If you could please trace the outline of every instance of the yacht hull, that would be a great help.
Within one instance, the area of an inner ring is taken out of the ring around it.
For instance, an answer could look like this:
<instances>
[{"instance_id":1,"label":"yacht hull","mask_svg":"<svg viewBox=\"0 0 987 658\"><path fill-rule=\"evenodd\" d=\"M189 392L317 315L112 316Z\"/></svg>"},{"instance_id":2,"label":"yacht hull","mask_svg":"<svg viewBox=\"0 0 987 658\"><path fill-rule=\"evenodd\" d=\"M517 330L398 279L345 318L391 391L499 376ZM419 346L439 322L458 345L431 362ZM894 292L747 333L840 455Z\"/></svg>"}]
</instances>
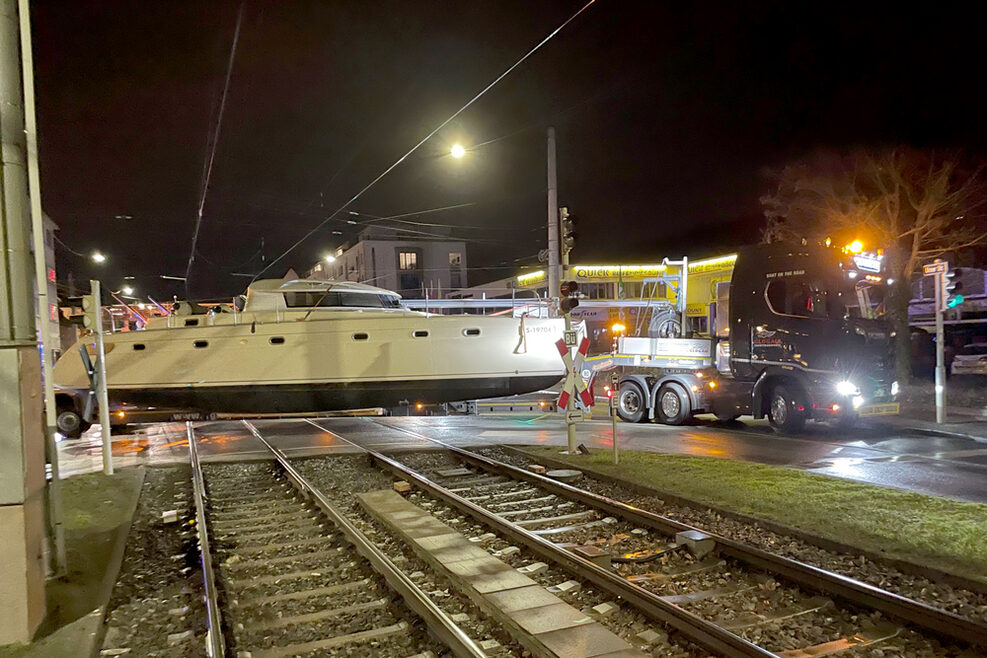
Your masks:
<instances>
[{"instance_id":1,"label":"yacht hull","mask_svg":"<svg viewBox=\"0 0 987 658\"><path fill-rule=\"evenodd\" d=\"M111 407L166 408L214 413L302 413L478 399L532 392L554 385L565 372L554 343L563 335L563 321L479 316L434 316L404 310L397 312L340 312L317 318L252 315L195 316L196 324L187 327L188 317L163 318L169 325L106 336L108 390ZM57 388L79 400L87 392L88 382L79 353L80 346L92 350L91 338L69 349L56 365L53 379Z\"/></svg>"},{"instance_id":2,"label":"yacht hull","mask_svg":"<svg viewBox=\"0 0 987 658\"><path fill-rule=\"evenodd\" d=\"M297 413L341 410L372 407L394 407L405 404L434 404L443 402L506 396L536 391L554 385L560 377L551 376L463 378L458 379L352 382L336 384L305 384L177 387L146 389L118 389L108 391L114 404L130 407L193 410L205 413Z\"/></svg>"}]
</instances>

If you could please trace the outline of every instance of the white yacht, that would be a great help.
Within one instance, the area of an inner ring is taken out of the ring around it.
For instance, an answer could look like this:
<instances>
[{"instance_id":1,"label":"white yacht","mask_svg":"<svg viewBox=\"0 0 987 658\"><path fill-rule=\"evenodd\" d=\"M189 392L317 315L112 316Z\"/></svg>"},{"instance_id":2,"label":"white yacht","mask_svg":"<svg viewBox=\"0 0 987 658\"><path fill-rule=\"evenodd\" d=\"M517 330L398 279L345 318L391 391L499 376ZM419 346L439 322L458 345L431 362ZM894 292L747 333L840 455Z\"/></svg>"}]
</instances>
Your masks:
<instances>
[{"instance_id":1,"label":"white yacht","mask_svg":"<svg viewBox=\"0 0 987 658\"><path fill-rule=\"evenodd\" d=\"M403 403L432 403L519 394L552 386L563 376L564 367L554 343L563 336L563 320L547 319L427 314L402 307L398 293L353 282L272 279L256 281L248 288L242 310L214 310L202 315L191 314L187 304L171 315L150 319L143 330L108 334L104 337L110 406L177 409L209 413L293 413L396 406ZM80 416L90 386L78 346L93 342L89 336L65 352L55 366L53 379L59 395L59 428L65 435L76 435L88 425Z\"/></svg>"}]
</instances>

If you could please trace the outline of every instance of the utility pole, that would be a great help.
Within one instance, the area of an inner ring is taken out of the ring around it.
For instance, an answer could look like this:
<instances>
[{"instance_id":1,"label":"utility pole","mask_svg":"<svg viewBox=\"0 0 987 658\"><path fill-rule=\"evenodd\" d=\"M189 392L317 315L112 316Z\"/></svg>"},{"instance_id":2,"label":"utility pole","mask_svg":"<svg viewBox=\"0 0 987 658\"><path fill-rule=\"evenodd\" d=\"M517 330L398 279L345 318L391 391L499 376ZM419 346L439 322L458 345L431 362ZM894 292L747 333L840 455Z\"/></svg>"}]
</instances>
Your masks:
<instances>
[{"instance_id":1,"label":"utility pole","mask_svg":"<svg viewBox=\"0 0 987 658\"><path fill-rule=\"evenodd\" d=\"M3 529L3 559L0 563L0 599L5 602L4 614L0 616L0 645L30 641L45 615L44 580L45 576L44 551L45 534L44 505L45 477L41 395L41 372L34 318L34 282L30 241L31 227L27 203L27 178L24 109L21 84L19 20L16 0L0 0L0 150L2 157L0 168L0 380L6 383L0 403L0 524Z\"/></svg>"},{"instance_id":2,"label":"utility pole","mask_svg":"<svg viewBox=\"0 0 987 658\"><path fill-rule=\"evenodd\" d=\"M946 377L944 351L944 345L945 339L943 314L947 307L947 283L950 279L949 263L937 258L932 263L924 265L922 273L926 276L932 276L934 280L934 292L936 339L935 397L936 407L936 422L940 424L945 422L946 402ZM962 302L961 296L956 304Z\"/></svg>"},{"instance_id":3,"label":"utility pole","mask_svg":"<svg viewBox=\"0 0 987 658\"><path fill-rule=\"evenodd\" d=\"M549 127L547 135L547 178L548 200L547 224L548 230L548 273L549 317L557 317L560 276L559 222L558 205L555 128Z\"/></svg>"},{"instance_id":4,"label":"utility pole","mask_svg":"<svg viewBox=\"0 0 987 658\"><path fill-rule=\"evenodd\" d=\"M935 277L935 296L936 358L935 381L936 416L936 421L939 425L945 422L946 402L946 377L944 353L945 336L944 331L944 306L946 273L948 269L948 264L936 259L934 264L946 266L937 270Z\"/></svg>"},{"instance_id":5,"label":"utility pole","mask_svg":"<svg viewBox=\"0 0 987 658\"><path fill-rule=\"evenodd\" d=\"M62 518L61 482L57 448L55 440L57 410L53 385L52 372L54 357L52 346L54 342L51 332L50 310L52 303L48 295L48 283L46 273L44 220L41 200L34 85L33 76L33 58L30 21L29 0L19 0L22 71L24 91L26 151L27 155L31 220L32 226L36 286L38 298L38 319L41 338L41 351L45 409L45 447L51 470L51 479L47 488L48 515L53 547L52 571L57 576L64 574L66 569L66 556Z\"/></svg>"}]
</instances>

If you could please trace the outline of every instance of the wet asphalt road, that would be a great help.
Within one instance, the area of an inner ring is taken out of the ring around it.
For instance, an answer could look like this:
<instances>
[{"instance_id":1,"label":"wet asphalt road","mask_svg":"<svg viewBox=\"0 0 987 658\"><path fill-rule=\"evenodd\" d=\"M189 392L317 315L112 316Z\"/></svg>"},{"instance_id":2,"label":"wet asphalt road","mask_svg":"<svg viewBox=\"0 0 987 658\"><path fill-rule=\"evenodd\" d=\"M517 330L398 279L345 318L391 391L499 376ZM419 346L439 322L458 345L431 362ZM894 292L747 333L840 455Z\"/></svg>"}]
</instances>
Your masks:
<instances>
[{"instance_id":1,"label":"wet asphalt road","mask_svg":"<svg viewBox=\"0 0 987 658\"><path fill-rule=\"evenodd\" d=\"M930 435L877 423L846 431L811 423L802 437L779 437L765 422L746 421L724 424L710 421L680 428L650 423L636 424L618 423L619 448L740 460L797 467L816 473L968 501L987 502L987 439ZM425 446L427 442L381 424L378 420L456 445L499 444L566 445L565 422L561 414L532 414L525 416L424 416L373 418L326 418L311 422L295 419L253 421L262 434L291 456L355 451L339 435L369 448L388 450ZM175 423L141 426L135 434L115 437L113 450L116 465L165 463L188 460L184 425ZM199 452L205 460L232 460L264 455L262 447L239 420L196 423L197 431L204 439ZM100 469L99 435L95 428L79 441L63 441L60 447L63 476ZM577 441L590 448L611 449L611 423L606 419L594 419L578 424Z\"/></svg>"}]
</instances>

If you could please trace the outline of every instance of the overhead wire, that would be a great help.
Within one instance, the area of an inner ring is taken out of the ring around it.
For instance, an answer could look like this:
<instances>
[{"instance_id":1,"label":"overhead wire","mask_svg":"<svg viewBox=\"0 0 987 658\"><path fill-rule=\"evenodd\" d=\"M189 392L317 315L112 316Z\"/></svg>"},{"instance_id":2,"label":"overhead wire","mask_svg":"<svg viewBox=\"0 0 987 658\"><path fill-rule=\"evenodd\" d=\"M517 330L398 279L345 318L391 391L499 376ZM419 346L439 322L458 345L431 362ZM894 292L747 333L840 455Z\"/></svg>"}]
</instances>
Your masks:
<instances>
[{"instance_id":1,"label":"overhead wire","mask_svg":"<svg viewBox=\"0 0 987 658\"><path fill-rule=\"evenodd\" d=\"M588 9L596 0L589 1L557 27L513 64L473 97L454 113L423 138L408 151L383 171L318 225L293 244L256 275L258 277L282 259L354 202L397 167L446 126L483 96L496 85L547 43L571 22Z\"/></svg>"},{"instance_id":2,"label":"overhead wire","mask_svg":"<svg viewBox=\"0 0 987 658\"><path fill-rule=\"evenodd\" d=\"M190 297L189 282L197 251L197 243L201 227L205 205L221 131L222 124L241 27L244 5L241 4L238 11L236 24L228 64L215 130L212 136L210 152L205 169L191 245L185 276L186 296Z\"/></svg>"}]
</instances>

